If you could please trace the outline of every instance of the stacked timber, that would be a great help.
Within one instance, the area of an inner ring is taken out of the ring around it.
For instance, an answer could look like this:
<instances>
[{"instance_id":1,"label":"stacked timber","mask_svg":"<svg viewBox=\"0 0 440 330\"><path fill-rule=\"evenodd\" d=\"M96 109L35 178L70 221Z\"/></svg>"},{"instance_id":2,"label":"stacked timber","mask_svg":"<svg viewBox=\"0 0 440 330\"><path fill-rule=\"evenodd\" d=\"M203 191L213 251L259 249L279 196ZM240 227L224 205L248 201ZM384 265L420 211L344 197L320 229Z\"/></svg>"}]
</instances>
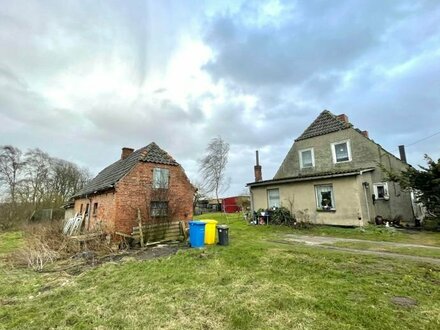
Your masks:
<instances>
[{"instance_id":1,"label":"stacked timber","mask_svg":"<svg viewBox=\"0 0 440 330\"><path fill-rule=\"evenodd\" d=\"M136 239L140 239L141 233L143 234L143 240L145 243L152 242L165 241L182 240L185 238L185 234L182 222L180 221L173 222L155 223L149 224L145 224L140 227L133 227L133 231L131 234L132 237Z\"/></svg>"}]
</instances>

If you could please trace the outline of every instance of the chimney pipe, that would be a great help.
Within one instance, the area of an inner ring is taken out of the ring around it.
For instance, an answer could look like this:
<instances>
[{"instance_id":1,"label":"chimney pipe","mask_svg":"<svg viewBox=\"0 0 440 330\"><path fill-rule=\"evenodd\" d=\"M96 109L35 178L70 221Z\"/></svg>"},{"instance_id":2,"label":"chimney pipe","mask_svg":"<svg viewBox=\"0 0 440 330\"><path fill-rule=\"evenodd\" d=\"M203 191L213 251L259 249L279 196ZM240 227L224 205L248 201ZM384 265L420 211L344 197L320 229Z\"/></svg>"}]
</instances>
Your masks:
<instances>
[{"instance_id":1,"label":"chimney pipe","mask_svg":"<svg viewBox=\"0 0 440 330\"><path fill-rule=\"evenodd\" d=\"M341 121L346 122L344 123L349 123L349 119L348 119L347 115L343 114L340 114L335 117Z\"/></svg>"},{"instance_id":2,"label":"chimney pipe","mask_svg":"<svg viewBox=\"0 0 440 330\"><path fill-rule=\"evenodd\" d=\"M256 165L254 167L255 182L257 182L262 181L262 168L259 164L259 153L257 149L256 154Z\"/></svg>"},{"instance_id":3,"label":"chimney pipe","mask_svg":"<svg viewBox=\"0 0 440 330\"><path fill-rule=\"evenodd\" d=\"M369 134L368 131L365 130L360 133L364 136L364 137L369 138Z\"/></svg>"},{"instance_id":4,"label":"chimney pipe","mask_svg":"<svg viewBox=\"0 0 440 330\"><path fill-rule=\"evenodd\" d=\"M399 147L400 158L403 162L407 163L405 148L405 146L403 145L399 145L398 149Z\"/></svg>"},{"instance_id":5,"label":"chimney pipe","mask_svg":"<svg viewBox=\"0 0 440 330\"><path fill-rule=\"evenodd\" d=\"M129 155L133 153L134 149L133 148L123 147L122 150L121 156L121 160L122 160L126 159Z\"/></svg>"}]
</instances>

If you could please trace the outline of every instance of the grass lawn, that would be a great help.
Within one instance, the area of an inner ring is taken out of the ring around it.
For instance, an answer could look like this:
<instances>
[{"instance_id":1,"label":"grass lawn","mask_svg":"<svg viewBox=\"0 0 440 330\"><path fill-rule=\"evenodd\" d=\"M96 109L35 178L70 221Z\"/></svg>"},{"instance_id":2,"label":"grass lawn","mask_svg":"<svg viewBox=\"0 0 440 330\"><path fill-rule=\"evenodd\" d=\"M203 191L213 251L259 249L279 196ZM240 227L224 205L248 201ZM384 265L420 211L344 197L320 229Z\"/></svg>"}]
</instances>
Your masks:
<instances>
[{"instance_id":1,"label":"grass lawn","mask_svg":"<svg viewBox=\"0 0 440 330\"><path fill-rule=\"evenodd\" d=\"M0 271L0 328L7 329L133 329L372 329L440 329L440 267L422 263L326 250L298 244L290 245L268 242L279 234L295 232L293 229L267 226L249 226L240 219L230 221L230 243L228 247L212 246L202 250L182 249L176 255L154 260L104 264L77 276L60 273L37 273L4 265ZM8 237L15 241L15 237L2 234L0 248L9 251L20 242L6 243ZM221 214L205 216L225 222Z\"/></svg>"},{"instance_id":2,"label":"grass lawn","mask_svg":"<svg viewBox=\"0 0 440 330\"><path fill-rule=\"evenodd\" d=\"M23 242L22 238L22 233L17 231L13 232L7 232L1 233L0 231L0 256L11 252L15 250L20 247Z\"/></svg>"}]
</instances>

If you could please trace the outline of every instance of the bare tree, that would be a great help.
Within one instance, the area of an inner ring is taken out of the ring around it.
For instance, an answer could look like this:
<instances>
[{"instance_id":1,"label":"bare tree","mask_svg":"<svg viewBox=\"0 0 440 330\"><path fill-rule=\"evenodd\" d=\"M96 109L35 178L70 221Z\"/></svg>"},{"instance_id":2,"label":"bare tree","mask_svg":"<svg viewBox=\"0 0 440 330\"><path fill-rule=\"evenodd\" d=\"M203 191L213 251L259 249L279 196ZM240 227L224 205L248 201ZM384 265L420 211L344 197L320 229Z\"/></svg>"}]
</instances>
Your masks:
<instances>
[{"instance_id":1,"label":"bare tree","mask_svg":"<svg viewBox=\"0 0 440 330\"><path fill-rule=\"evenodd\" d=\"M219 205L219 193L228 188L228 182L225 176L225 172L227 163L228 162L229 144L220 137L216 137L211 140L206 149L206 154L199 162L199 171L202 176L204 190L208 193L214 192Z\"/></svg>"},{"instance_id":2,"label":"bare tree","mask_svg":"<svg viewBox=\"0 0 440 330\"><path fill-rule=\"evenodd\" d=\"M72 196L77 192L82 189L87 182L91 180L91 175L88 169L83 169L79 168L76 164L60 159L52 159L52 187L54 198L56 204L60 205L68 200Z\"/></svg>"},{"instance_id":3,"label":"bare tree","mask_svg":"<svg viewBox=\"0 0 440 330\"><path fill-rule=\"evenodd\" d=\"M43 208L58 208L65 202L76 192L80 190L90 179L90 175L88 170L79 168L77 165L63 160L53 158L46 153L39 149L32 149L27 151L25 155L16 147L6 145L0 147L0 192L0 200L6 203L0 203L0 225L7 226L29 218L33 211Z\"/></svg>"},{"instance_id":4,"label":"bare tree","mask_svg":"<svg viewBox=\"0 0 440 330\"><path fill-rule=\"evenodd\" d=\"M41 205L50 202L51 196L50 196L52 188L51 182L51 175L52 159L48 154L37 148L29 150L26 154L26 164L27 162L26 171L26 193L22 195L27 197L29 202L36 208Z\"/></svg>"},{"instance_id":5,"label":"bare tree","mask_svg":"<svg viewBox=\"0 0 440 330\"><path fill-rule=\"evenodd\" d=\"M26 164L22 156L23 156L21 150L17 148L10 145L6 145L1 147L0 148L0 184L3 184L7 186L7 189L12 205L16 204L17 189L22 179L22 172Z\"/></svg>"}]
</instances>

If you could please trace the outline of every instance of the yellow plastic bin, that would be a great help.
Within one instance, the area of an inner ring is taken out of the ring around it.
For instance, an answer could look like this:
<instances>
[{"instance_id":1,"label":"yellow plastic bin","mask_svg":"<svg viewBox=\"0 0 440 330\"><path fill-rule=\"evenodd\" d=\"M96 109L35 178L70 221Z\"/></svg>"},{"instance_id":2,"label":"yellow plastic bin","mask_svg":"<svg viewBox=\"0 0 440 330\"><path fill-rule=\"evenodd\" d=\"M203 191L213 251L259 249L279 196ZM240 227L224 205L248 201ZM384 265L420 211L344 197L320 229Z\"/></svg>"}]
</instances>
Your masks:
<instances>
[{"instance_id":1,"label":"yellow plastic bin","mask_svg":"<svg viewBox=\"0 0 440 330\"><path fill-rule=\"evenodd\" d=\"M204 219L200 221L202 221L206 223L205 228L205 235L204 240L205 244L215 244L216 242L216 226L218 222L219 221L208 219Z\"/></svg>"}]
</instances>

